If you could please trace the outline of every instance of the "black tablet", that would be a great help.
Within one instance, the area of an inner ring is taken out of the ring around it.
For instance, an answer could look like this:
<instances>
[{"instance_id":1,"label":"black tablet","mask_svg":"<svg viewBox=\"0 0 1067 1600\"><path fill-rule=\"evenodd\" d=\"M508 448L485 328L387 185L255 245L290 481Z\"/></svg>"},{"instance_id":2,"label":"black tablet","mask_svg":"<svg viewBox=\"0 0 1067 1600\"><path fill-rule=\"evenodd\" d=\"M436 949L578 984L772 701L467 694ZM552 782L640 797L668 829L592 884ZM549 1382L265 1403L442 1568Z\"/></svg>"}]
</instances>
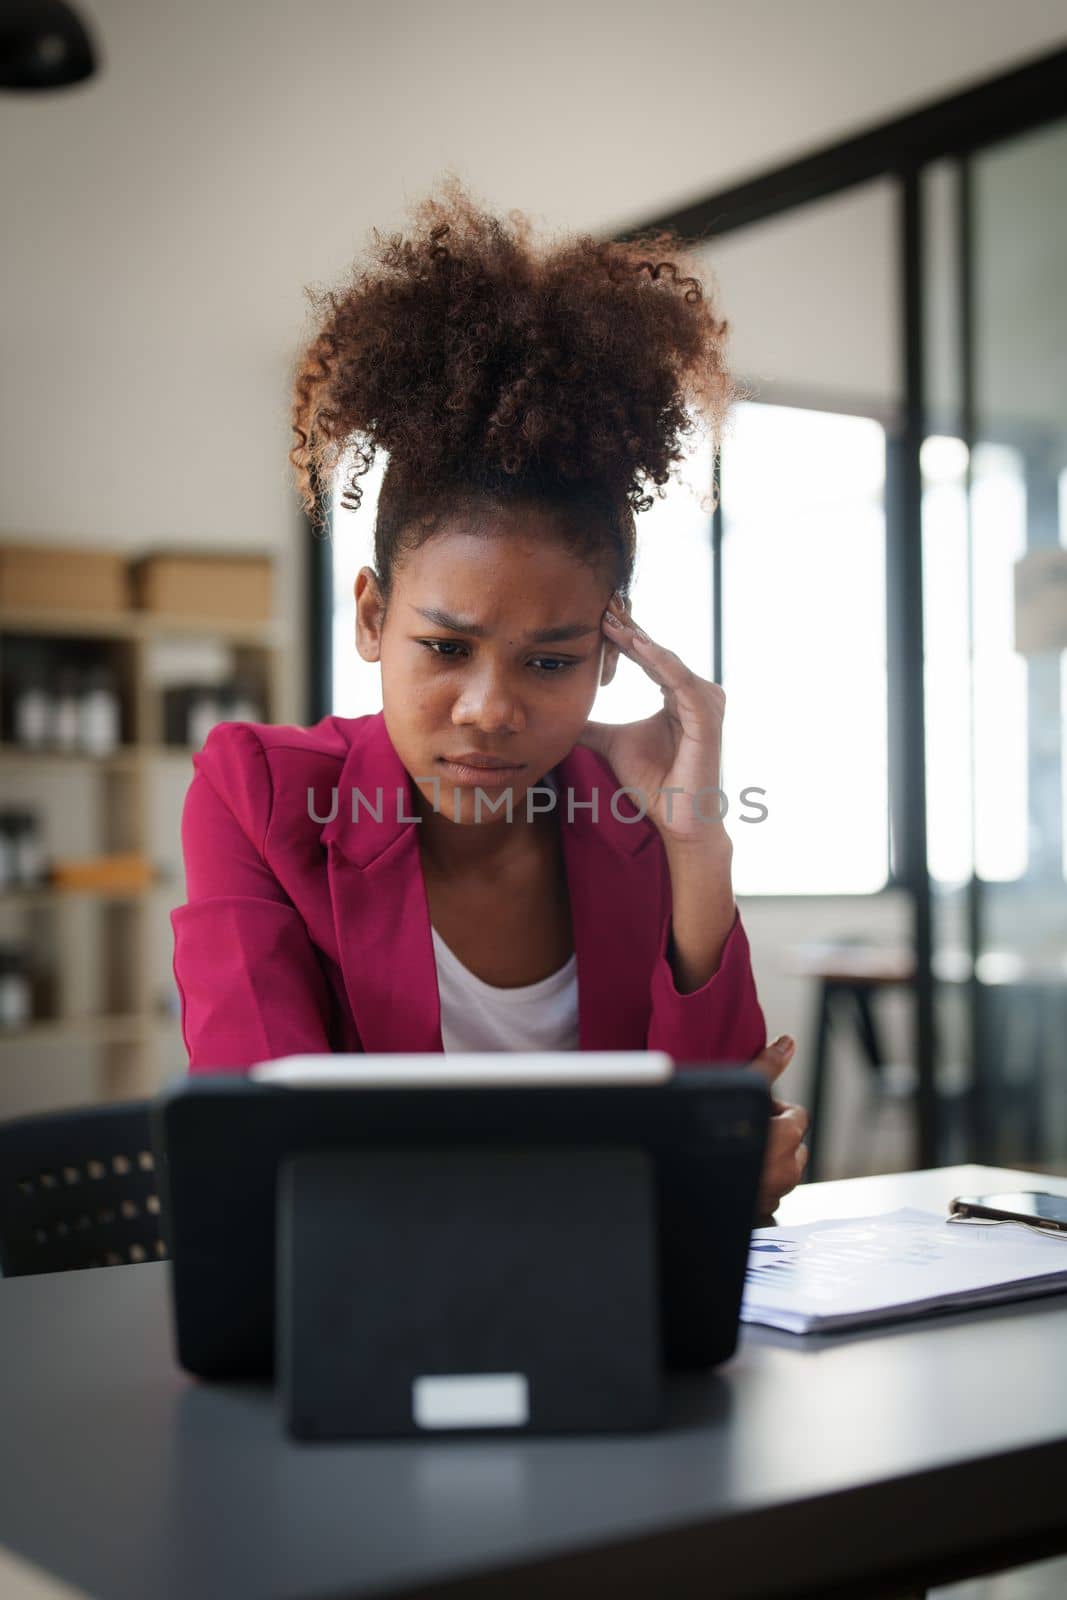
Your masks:
<instances>
[{"instance_id":1,"label":"black tablet","mask_svg":"<svg viewBox=\"0 0 1067 1600\"><path fill-rule=\"evenodd\" d=\"M376 1082L371 1058L366 1081L299 1083L225 1074L176 1079L153 1102L152 1124L160 1190L162 1232L170 1254L171 1309L177 1360L187 1371L205 1377L270 1377L274 1373L276 1221L279 1174L290 1158L309 1152L369 1152L464 1146L496 1152L513 1148L613 1146L645 1153L653 1172L663 1362L667 1369L703 1369L726 1359L736 1348L741 1298L770 1108L770 1090L761 1074L742 1066L684 1066L658 1081L611 1081L601 1064L582 1081L513 1081L440 1081L449 1064L436 1057L438 1080L425 1073L402 1088Z\"/></svg>"}]
</instances>

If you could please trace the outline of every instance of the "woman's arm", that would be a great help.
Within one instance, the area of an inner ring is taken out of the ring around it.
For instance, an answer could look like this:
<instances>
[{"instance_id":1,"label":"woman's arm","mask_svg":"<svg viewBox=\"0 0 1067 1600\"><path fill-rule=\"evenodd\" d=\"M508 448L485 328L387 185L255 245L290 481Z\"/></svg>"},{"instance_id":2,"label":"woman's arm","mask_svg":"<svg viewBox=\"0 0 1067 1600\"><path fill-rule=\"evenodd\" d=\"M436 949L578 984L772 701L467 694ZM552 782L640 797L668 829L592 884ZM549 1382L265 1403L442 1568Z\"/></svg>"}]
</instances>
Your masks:
<instances>
[{"instance_id":1,"label":"woman's arm","mask_svg":"<svg viewBox=\"0 0 1067 1600\"><path fill-rule=\"evenodd\" d=\"M273 792L267 757L254 731L245 724L217 725L194 760L195 774L185 798L181 828L188 903L170 912L174 939L173 971L181 1002L181 1027L191 1072L244 1070L256 1062L294 1053L331 1051L326 1025L330 1003L327 983L304 922L265 861L263 846L269 826Z\"/></svg>"},{"instance_id":2,"label":"woman's arm","mask_svg":"<svg viewBox=\"0 0 1067 1600\"><path fill-rule=\"evenodd\" d=\"M765 1021L757 996L748 944L732 890L732 843L724 830L716 829L695 845L677 845L664 840L665 875L669 891L666 910L667 931L653 977L649 1048L668 1048L675 1060L692 1062L749 1061L766 1043ZM651 1041L671 1037L675 1048Z\"/></svg>"},{"instance_id":3,"label":"woman's arm","mask_svg":"<svg viewBox=\"0 0 1067 1600\"><path fill-rule=\"evenodd\" d=\"M766 1045L766 1022L757 994L748 939L737 909L716 967L697 989L680 990L670 956L672 921L670 910L663 915L659 948L651 979L651 1011L646 1048L666 1051L678 1064L746 1063L752 1060Z\"/></svg>"},{"instance_id":4,"label":"woman's arm","mask_svg":"<svg viewBox=\"0 0 1067 1600\"><path fill-rule=\"evenodd\" d=\"M671 936L666 951L679 992L688 993L700 987L719 969L726 942L738 916L732 888L732 843L724 830L717 830L714 840L690 847L664 842L671 890Z\"/></svg>"}]
</instances>

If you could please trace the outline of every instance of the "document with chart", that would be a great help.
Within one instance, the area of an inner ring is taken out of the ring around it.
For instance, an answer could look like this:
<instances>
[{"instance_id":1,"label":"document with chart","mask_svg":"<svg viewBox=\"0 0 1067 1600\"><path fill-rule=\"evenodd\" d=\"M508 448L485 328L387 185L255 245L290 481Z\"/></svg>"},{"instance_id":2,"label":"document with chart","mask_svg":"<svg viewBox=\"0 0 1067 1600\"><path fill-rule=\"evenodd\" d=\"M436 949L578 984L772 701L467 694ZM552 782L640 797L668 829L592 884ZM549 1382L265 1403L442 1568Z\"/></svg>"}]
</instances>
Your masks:
<instances>
[{"instance_id":1,"label":"document with chart","mask_svg":"<svg viewBox=\"0 0 1067 1600\"><path fill-rule=\"evenodd\" d=\"M893 1320L938 1309L959 1309L1067 1289L1067 1239L1014 1223L986 1224L949 1222L941 1215L907 1208L864 1218L826 1220L793 1227L762 1227L752 1233L741 1318L797 1333L828 1331L876 1321Z\"/></svg>"}]
</instances>

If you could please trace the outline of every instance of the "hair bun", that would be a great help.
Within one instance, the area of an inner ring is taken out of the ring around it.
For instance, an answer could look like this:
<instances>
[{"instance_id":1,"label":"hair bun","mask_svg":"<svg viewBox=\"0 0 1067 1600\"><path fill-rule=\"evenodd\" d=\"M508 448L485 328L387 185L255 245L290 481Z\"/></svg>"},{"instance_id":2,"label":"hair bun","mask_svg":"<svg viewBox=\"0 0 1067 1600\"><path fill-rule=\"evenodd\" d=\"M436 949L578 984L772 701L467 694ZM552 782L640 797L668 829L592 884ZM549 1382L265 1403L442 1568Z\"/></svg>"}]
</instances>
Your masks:
<instances>
[{"instance_id":1,"label":"hair bun","mask_svg":"<svg viewBox=\"0 0 1067 1600\"><path fill-rule=\"evenodd\" d=\"M535 241L529 218L515 210L502 219L476 205L452 172L413 211L411 236L374 231L369 265L355 265L341 287L306 291L313 308L315 329L295 364L291 421L296 440L290 454L303 507L317 518L316 483L326 483L349 452L352 458L343 503L356 510L361 500L360 480L382 448L405 481L431 488L458 482L531 495L594 489L609 502L646 511L684 453L680 444L702 417L717 442L737 392L723 362L728 324L716 318L697 270L707 271L670 231L650 232L633 241L600 240L583 233Z\"/></svg>"}]
</instances>

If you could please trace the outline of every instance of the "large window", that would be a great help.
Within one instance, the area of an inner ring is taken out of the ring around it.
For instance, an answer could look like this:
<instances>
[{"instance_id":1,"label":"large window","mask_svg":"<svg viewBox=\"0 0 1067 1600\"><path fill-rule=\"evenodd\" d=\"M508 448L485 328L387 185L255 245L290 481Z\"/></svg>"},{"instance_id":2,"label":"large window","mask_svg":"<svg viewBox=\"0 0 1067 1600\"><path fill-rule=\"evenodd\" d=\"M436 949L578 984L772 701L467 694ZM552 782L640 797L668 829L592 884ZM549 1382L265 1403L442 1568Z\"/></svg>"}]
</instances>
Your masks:
<instances>
[{"instance_id":1,"label":"large window","mask_svg":"<svg viewBox=\"0 0 1067 1600\"><path fill-rule=\"evenodd\" d=\"M740 894L868 894L882 889L888 880L888 783L884 428L873 418L746 402L737 407L722 453L723 684L727 698L722 776L734 846L734 881ZM767 811L766 819L748 822L756 799ZM767 791L742 804L741 795L751 787Z\"/></svg>"},{"instance_id":2,"label":"large window","mask_svg":"<svg viewBox=\"0 0 1067 1600\"><path fill-rule=\"evenodd\" d=\"M985 882L1012 882L1026 874L1028 853L1027 729L1028 693L1026 659L1014 649L1013 572L1026 547L1026 498L1022 455L1012 447L984 442L976 445L971 464L971 554L967 535L967 448L960 438L933 435L924 441L921 457L923 554L928 857L931 877L944 886L964 884L974 870Z\"/></svg>"}]
</instances>

